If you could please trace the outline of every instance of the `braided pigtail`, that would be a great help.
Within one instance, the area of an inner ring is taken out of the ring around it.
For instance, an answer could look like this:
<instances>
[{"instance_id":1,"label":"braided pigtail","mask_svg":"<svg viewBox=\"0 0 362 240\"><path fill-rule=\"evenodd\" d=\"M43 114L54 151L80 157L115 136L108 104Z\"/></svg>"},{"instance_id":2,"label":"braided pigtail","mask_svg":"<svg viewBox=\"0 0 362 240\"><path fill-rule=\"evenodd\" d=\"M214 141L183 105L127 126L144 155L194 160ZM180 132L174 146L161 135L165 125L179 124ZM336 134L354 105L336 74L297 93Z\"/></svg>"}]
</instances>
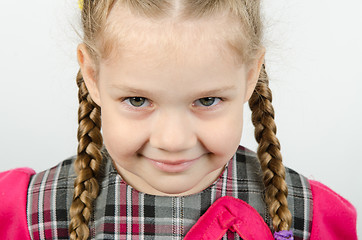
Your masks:
<instances>
[{"instance_id":1,"label":"braided pigtail","mask_svg":"<svg viewBox=\"0 0 362 240\"><path fill-rule=\"evenodd\" d=\"M292 219L287 200L288 190L285 180L285 169L282 161L282 157L280 151L280 143L276 136L276 126L274 120L274 110L272 104L272 94L269 86L269 80L265 69L265 65L263 64L258 82L252 96L249 101L249 105L252 112L252 121L255 128L255 138L259 145L258 147L257 154L260 161L263 174L263 180L265 187L265 201L268 207L275 231L288 230L290 229Z\"/></svg>"},{"instance_id":2,"label":"braided pigtail","mask_svg":"<svg viewBox=\"0 0 362 240\"><path fill-rule=\"evenodd\" d=\"M99 185L97 179L100 171L100 167L102 160L102 156L100 150L102 148L103 140L100 131L101 126L100 109L92 100L89 94L80 71L79 70L76 81L79 89L78 96L79 100L78 121L79 125L78 130L78 153L74 165L77 176L74 183L74 190L73 201L70 208L70 218L71 218L69 227L70 239L74 240L77 239L87 239L89 236L89 229L88 224L91 216L93 205L93 201L97 198L99 191Z\"/></svg>"}]
</instances>

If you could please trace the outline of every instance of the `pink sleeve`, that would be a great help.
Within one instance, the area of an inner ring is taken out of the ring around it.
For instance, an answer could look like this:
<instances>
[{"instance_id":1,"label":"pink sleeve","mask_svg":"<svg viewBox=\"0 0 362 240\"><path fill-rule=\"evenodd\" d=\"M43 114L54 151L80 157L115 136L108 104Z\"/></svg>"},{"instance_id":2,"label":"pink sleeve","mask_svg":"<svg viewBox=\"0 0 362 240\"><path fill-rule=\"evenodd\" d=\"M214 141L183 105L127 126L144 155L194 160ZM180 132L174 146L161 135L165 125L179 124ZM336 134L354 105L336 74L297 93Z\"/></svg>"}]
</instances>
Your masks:
<instances>
[{"instance_id":1,"label":"pink sleeve","mask_svg":"<svg viewBox=\"0 0 362 240\"><path fill-rule=\"evenodd\" d=\"M33 170L29 168L20 168L0 173L0 239L25 240L30 240L30 237L27 225L27 215L26 211L27 195L27 191L29 182L31 175L36 174Z\"/></svg>"},{"instance_id":2,"label":"pink sleeve","mask_svg":"<svg viewBox=\"0 0 362 240\"><path fill-rule=\"evenodd\" d=\"M326 240L324 239L333 240L345 239L352 240L357 240L356 225L356 219L357 215L356 210L353 205L326 186L316 181L309 180L313 196L313 218L310 240Z\"/></svg>"}]
</instances>

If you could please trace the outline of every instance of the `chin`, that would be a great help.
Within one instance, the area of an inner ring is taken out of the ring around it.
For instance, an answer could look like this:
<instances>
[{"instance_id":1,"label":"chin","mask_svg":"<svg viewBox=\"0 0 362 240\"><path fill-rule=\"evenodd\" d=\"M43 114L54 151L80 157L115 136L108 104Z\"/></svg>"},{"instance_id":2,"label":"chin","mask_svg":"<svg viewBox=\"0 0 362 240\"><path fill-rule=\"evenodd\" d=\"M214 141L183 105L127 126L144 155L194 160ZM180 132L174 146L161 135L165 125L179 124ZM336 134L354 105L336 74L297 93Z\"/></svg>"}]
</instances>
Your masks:
<instances>
[{"instance_id":1,"label":"chin","mask_svg":"<svg viewBox=\"0 0 362 240\"><path fill-rule=\"evenodd\" d=\"M175 189L177 190L173 189L170 191L165 191L167 190L163 191L161 189L157 195L164 196L184 196L193 194L190 192L189 194L188 190L183 190Z\"/></svg>"},{"instance_id":2,"label":"chin","mask_svg":"<svg viewBox=\"0 0 362 240\"><path fill-rule=\"evenodd\" d=\"M153 186L154 189L158 191L158 194L156 195L163 195L168 196L166 195L178 196L189 195L195 193L193 188L195 187L194 185L186 184L178 182L173 184L171 181L165 182L168 184L162 184L157 186Z\"/></svg>"}]
</instances>

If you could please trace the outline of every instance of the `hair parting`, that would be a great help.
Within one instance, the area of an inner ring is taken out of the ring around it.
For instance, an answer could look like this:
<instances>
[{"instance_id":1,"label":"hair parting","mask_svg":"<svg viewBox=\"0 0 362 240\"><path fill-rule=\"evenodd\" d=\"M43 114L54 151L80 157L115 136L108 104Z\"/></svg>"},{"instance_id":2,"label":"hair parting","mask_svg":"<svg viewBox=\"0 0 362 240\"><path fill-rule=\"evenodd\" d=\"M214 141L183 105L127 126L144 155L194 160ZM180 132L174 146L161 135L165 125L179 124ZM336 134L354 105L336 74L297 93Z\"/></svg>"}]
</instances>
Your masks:
<instances>
[{"instance_id":1,"label":"hair parting","mask_svg":"<svg viewBox=\"0 0 362 240\"><path fill-rule=\"evenodd\" d=\"M70 208L70 217L71 219L69 227L70 239L88 239L89 235L89 229L88 225L93 209L93 201L97 198L99 191L99 185L97 179L100 172L100 168L102 161L101 149L103 144L103 140L100 131L101 126L100 109L92 100L85 85L81 72L79 70L77 77L77 84L79 88L78 96L79 100L78 121L79 125L78 130L78 153L74 165L77 176L74 183L74 190L73 201Z\"/></svg>"}]
</instances>

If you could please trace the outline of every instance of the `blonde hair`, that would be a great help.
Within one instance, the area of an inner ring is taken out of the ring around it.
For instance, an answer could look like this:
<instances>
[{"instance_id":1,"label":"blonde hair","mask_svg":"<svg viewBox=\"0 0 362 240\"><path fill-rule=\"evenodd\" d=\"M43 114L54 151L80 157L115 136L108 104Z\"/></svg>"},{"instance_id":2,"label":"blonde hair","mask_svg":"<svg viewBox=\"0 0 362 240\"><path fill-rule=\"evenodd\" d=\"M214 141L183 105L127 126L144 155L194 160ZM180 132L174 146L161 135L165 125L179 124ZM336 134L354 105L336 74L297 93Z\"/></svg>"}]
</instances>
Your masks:
<instances>
[{"instance_id":1,"label":"blonde hair","mask_svg":"<svg viewBox=\"0 0 362 240\"><path fill-rule=\"evenodd\" d=\"M121 4L136 14L155 19L167 17L175 8L175 2L182 6L179 15L183 19L200 19L204 17L211 17L218 13L228 12L240 22L237 32L227 40L230 48L245 62L253 60L262 47L262 25L260 17L260 0L176 0L172 1L162 0L85 0L82 12L83 40L97 67L100 59L107 59L115 46L111 45L113 39L107 39L107 19L115 4ZM79 104L78 153L75 165L77 176L74 185L74 195L70 210L71 219L69 229L71 239L87 239L89 235L89 229L88 225L92 211L92 205L99 192L97 177L99 175L102 158L100 151L102 147L102 137L100 131L101 122L100 117L100 108L92 101L85 84L80 70L77 76L77 84L79 88ZM256 87L249 101L249 105L252 112L252 121L255 128L255 138L259 145L257 153L263 172L263 180L265 187L265 201L268 207L274 229L277 231L290 229L292 215L288 208L287 198L288 190L285 180L285 169L283 165L279 142L276 136L276 128L274 120L274 112L272 104L272 96L267 75L263 64Z\"/></svg>"}]
</instances>

